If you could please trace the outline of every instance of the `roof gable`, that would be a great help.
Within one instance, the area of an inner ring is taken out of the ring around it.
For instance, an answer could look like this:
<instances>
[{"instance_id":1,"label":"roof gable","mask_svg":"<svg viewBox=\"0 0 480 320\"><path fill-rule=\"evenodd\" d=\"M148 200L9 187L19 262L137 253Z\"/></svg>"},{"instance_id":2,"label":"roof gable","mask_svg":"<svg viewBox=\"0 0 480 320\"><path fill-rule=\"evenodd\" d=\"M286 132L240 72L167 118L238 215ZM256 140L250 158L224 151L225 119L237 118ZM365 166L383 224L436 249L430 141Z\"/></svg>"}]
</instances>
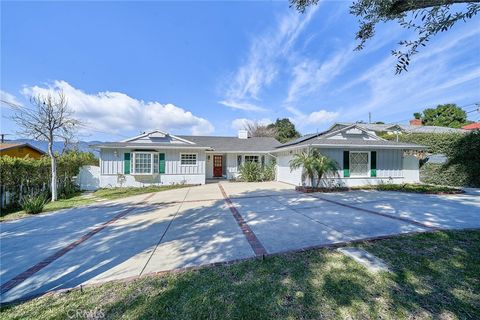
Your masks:
<instances>
[{"instance_id":1,"label":"roof gable","mask_svg":"<svg viewBox=\"0 0 480 320\"><path fill-rule=\"evenodd\" d=\"M189 144L193 145L195 143L186 139L158 130L152 130L154 131L146 132L135 137L129 138L121 141L121 142L142 143L152 143L175 144Z\"/></svg>"}]
</instances>

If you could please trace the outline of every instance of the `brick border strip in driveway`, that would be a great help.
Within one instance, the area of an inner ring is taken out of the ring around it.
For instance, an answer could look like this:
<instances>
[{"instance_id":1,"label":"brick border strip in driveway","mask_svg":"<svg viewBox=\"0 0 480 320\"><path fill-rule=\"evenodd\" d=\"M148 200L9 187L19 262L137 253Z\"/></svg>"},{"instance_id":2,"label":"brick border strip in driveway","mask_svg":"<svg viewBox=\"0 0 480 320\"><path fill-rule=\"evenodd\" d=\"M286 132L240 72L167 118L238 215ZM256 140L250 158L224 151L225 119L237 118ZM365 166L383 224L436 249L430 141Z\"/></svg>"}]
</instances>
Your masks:
<instances>
[{"instance_id":1,"label":"brick border strip in driveway","mask_svg":"<svg viewBox=\"0 0 480 320\"><path fill-rule=\"evenodd\" d=\"M132 206L128 208L102 224L98 227L92 230L81 237L67 246L59 250L50 256L46 258L30 268L23 272L1 285L0 290L0 294L3 294L7 292L23 282L30 277L47 266L67 253L82 243L86 241L94 235L101 231L110 224L118 220L135 209L136 208L133 204ZM135 205L142 204L153 196L156 193L151 193Z\"/></svg>"},{"instance_id":2,"label":"brick border strip in driveway","mask_svg":"<svg viewBox=\"0 0 480 320\"><path fill-rule=\"evenodd\" d=\"M260 256L268 254L266 250L255 234L250 228L234 205L229 197L226 193L222 185L219 182L218 186L232 214L253 250L256 256Z\"/></svg>"}]
</instances>

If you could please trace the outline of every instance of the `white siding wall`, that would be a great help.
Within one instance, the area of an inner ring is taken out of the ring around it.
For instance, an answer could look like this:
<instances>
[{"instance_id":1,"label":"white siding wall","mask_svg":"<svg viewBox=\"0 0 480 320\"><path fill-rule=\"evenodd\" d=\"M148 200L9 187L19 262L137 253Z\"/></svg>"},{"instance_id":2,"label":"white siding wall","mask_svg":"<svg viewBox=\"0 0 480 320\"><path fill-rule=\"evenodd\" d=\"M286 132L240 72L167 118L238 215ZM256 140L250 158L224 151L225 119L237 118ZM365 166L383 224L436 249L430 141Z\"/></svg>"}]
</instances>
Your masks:
<instances>
[{"instance_id":1,"label":"white siding wall","mask_svg":"<svg viewBox=\"0 0 480 320\"><path fill-rule=\"evenodd\" d=\"M141 186L151 184L193 183L191 184L205 183L205 159L206 161L205 151L199 150L181 149L169 149L165 150L158 150L158 152L165 153L165 174L148 175L142 176L126 175L126 180L124 186ZM118 150L116 157L113 149L102 149L100 153L100 187L110 187L119 186L117 174L123 174L124 170L123 164L124 160L124 153L129 152L135 152L130 150ZM197 165L182 166L180 163L180 153L197 153ZM131 167L133 167L133 158L131 162Z\"/></svg>"},{"instance_id":2,"label":"white siding wall","mask_svg":"<svg viewBox=\"0 0 480 320\"><path fill-rule=\"evenodd\" d=\"M404 181L406 182L413 183L418 183L420 182L419 171L419 160L414 156L409 156L411 155L404 157L403 162Z\"/></svg>"},{"instance_id":3,"label":"white siding wall","mask_svg":"<svg viewBox=\"0 0 480 320\"><path fill-rule=\"evenodd\" d=\"M298 186L302 185L302 169L298 169L290 171L289 161L293 158L293 154L297 153L293 150L291 155L289 151L284 152L277 153L277 181L279 181Z\"/></svg>"},{"instance_id":4,"label":"white siding wall","mask_svg":"<svg viewBox=\"0 0 480 320\"><path fill-rule=\"evenodd\" d=\"M329 183L350 186L355 186L391 182L396 183L400 183L404 181L403 155L403 150L378 149L373 151L377 151L377 177L359 178L351 177L347 178L343 178L343 153L344 149L336 148L328 148L324 149L319 149L321 153L336 161L338 165L339 169L335 176L330 176ZM292 159L295 152L300 152L300 149L293 150L292 154L288 151L277 153L278 157L277 160L278 164L277 171L277 180L295 185L302 185L302 180L301 178L302 170L295 170L291 172L289 166L289 161ZM413 168L408 176L415 176L415 168ZM358 150L352 149L349 151L371 151L369 150ZM418 160L417 162L417 175L418 173ZM415 177L410 179L415 180ZM309 185L308 181L305 182Z\"/></svg>"}]
</instances>

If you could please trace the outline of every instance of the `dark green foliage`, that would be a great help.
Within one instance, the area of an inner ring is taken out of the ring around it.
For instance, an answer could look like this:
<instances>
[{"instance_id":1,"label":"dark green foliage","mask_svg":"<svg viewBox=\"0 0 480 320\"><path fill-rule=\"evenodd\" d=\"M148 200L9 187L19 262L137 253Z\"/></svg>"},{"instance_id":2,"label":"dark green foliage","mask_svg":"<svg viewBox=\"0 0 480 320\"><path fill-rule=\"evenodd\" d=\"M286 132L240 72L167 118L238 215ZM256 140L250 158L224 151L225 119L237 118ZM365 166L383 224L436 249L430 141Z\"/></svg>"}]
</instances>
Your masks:
<instances>
[{"instance_id":1,"label":"dark green foliage","mask_svg":"<svg viewBox=\"0 0 480 320\"><path fill-rule=\"evenodd\" d=\"M446 153L448 160L446 167L451 170L453 167L457 173L465 173L466 185L480 187L480 131L477 130L463 136L455 141L450 149Z\"/></svg>"},{"instance_id":2,"label":"dark green foliage","mask_svg":"<svg viewBox=\"0 0 480 320\"><path fill-rule=\"evenodd\" d=\"M283 118L285 119L277 119L276 122L267 126L268 129L273 129L277 132L275 138L279 141L283 143L287 142L294 139L299 138L301 135L296 129L294 124L287 118Z\"/></svg>"},{"instance_id":3,"label":"dark green foliage","mask_svg":"<svg viewBox=\"0 0 480 320\"><path fill-rule=\"evenodd\" d=\"M398 136L399 142L404 142L417 144L422 145L428 147L426 151L432 154L447 154L454 146L456 141L462 138L465 135L461 133L416 133L412 134L401 134ZM391 140L395 140L397 135L382 135L383 138Z\"/></svg>"},{"instance_id":4,"label":"dark green foliage","mask_svg":"<svg viewBox=\"0 0 480 320\"><path fill-rule=\"evenodd\" d=\"M29 157L23 158L14 158L7 156L0 156L0 179L2 187L9 191L13 194L11 206L15 207L18 206L23 195L47 190L50 185L51 174L50 173L51 167L50 158L45 156L37 160ZM59 194L63 197L69 197L76 193L77 189L73 181L73 177L78 175L80 167L84 165L98 165L98 161L92 153L88 153L75 151L69 151L57 157L57 173L59 189Z\"/></svg>"},{"instance_id":5,"label":"dark green foliage","mask_svg":"<svg viewBox=\"0 0 480 320\"><path fill-rule=\"evenodd\" d=\"M427 163L420 168L420 179L423 183L439 185L457 186L459 187L468 185L468 178L467 173L463 172L457 165L448 166L440 164L429 164Z\"/></svg>"},{"instance_id":6,"label":"dark green foliage","mask_svg":"<svg viewBox=\"0 0 480 320\"><path fill-rule=\"evenodd\" d=\"M459 128L467 124L468 124L466 112L460 108L455 104L446 104L442 105L439 105L435 108L428 108L424 110L420 117L424 125L435 126L441 126L446 127ZM417 117L419 113L414 113L415 118L418 119Z\"/></svg>"},{"instance_id":7,"label":"dark green foliage","mask_svg":"<svg viewBox=\"0 0 480 320\"><path fill-rule=\"evenodd\" d=\"M45 196L42 194L38 194L40 195L28 195L23 198L21 202L22 209L27 213L30 214L37 214L43 211L43 209L47 201Z\"/></svg>"},{"instance_id":8,"label":"dark green foliage","mask_svg":"<svg viewBox=\"0 0 480 320\"><path fill-rule=\"evenodd\" d=\"M422 166L420 170L421 181L425 183L433 184L457 186L480 186L480 131L473 131L467 134L457 133L452 133L436 134L431 133L405 134L399 135L399 141L417 144L427 146L427 154L445 154L448 159L448 163L443 165L437 164L427 164ZM385 138L394 140L397 136L387 135L381 135Z\"/></svg>"}]
</instances>

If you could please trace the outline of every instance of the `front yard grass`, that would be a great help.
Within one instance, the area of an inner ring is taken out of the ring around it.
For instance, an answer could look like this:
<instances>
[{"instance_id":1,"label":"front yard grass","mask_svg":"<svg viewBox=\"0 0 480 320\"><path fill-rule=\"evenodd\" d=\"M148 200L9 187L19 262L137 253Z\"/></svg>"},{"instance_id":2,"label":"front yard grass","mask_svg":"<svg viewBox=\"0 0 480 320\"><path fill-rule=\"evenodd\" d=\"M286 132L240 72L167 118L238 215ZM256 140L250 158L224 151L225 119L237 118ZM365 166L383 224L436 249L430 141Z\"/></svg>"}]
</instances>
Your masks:
<instances>
[{"instance_id":1,"label":"front yard grass","mask_svg":"<svg viewBox=\"0 0 480 320\"><path fill-rule=\"evenodd\" d=\"M167 186L159 186L137 187L101 189L89 194L85 193L83 194L79 192L67 199L60 199L54 202L48 202L43 209L43 213L90 204L104 200L113 200L141 194L163 191L187 187L191 185L169 185ZM33 215L25 213L22 209L14 209L12 210L5 210L0 216L0 221L5 221L17 219Z\"/></svg>"},{"instance_id":2,"label":"front yard grass","mask_svg":"<svg viewBox=\"0 0 480 320\"><path fill-rule=\"evenodd\" d=\"M439 232L399 236L394 238L357 244L385 261L392 272L371 273L355 261L332 249L320 249L246 261L226 266L209 267L194 271L143 277L133 281L113 282L62 293L55 293L16 305L5 305L0 312L0 317L4 319L57 319L70 318L74 315L95 315L109 319L231 319L421 319L480 319L480 231L465 231Z\"/></svg>"}]
</instances>

